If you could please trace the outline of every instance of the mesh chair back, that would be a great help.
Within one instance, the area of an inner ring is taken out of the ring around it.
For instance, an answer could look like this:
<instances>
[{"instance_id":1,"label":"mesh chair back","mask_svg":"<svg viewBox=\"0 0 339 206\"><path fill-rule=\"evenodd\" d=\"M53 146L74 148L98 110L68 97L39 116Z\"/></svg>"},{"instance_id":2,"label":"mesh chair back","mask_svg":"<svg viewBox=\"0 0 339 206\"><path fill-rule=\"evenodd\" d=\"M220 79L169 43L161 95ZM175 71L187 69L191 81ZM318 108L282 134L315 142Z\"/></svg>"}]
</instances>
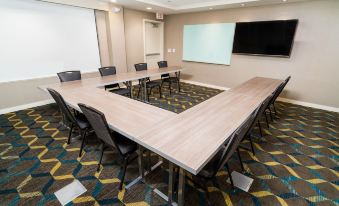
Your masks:
<instances>
[{"instance_id":1,"label":"mesh chair back","mask_svg":"<svg viewBox=\"0 0 339 206\"><path fill-rule=\"evenodd\" d=\"M167 61L159 61L158 63L157 61L159 68L164 68L168 67ZM167 74L163 74L162 73L161 78L166 78L170 77L169 73L165 73Z\"/></svg>"},{"instance_id":2,"label":"mesh chair back","mask_svg":"<svg viewBox=\"0 0 339 206\"><path fill-rule=\"evenodd\" d=\"M140 71L147 70L147 63L139 63L134 65L136 70L136 71Z\"/></svg>"},{"instance_id":3,"label":"mesh chair back","mask_svg":"<svg viewBox=\"0 0 339 206\"><path fill-rule=\"evenodd\" d=\"M67 105L64 100L62 96L56 91L52 89L48 88L47 89L48 91L51 95L55 101L58 106L60 110L65 119L63 120L65 120L76 125L77 125L77 122L74 117L72 113Z\"/></svg>"},{"instance_id":4,"label":"mesh chair back","mask_svg":"<svg viewBox=\"0 0 339 206\"><path fill-rule=\"evenodd\" d=\"M110 66L108 67L103 67L98 69L100 73L100 74L103 78L103 76L115 75L116 73L116 67L114 66ZM120 88L119 84L115 83L117 84L113 84L106 86L106 89L113 88Z\"/></svg>"},{"instance_id":5,"label":"mesh chair back","mask_svg":"<svg viewBox=\"0 0 339 206\"><path fill-rule=\"evenodd\" d=\"M81 72L79 71L67 71L58 73L57 74L60 80L60 82L66 82L70 81L81 80Z\"/></svg>"},{"instance_id":6,"label":"mesh chair back","mask_svg":"<svg viewBox=\"0 0 339 206\"><path fill-rule=\"evenodd\" d=\"M98 69L100 73L101 76L115 75L116 73L116 67L114 66L110 66L108 67L103 67Z\"/></svg>"},{"instance_id":7,"label":"mesh chair back","mask_svg":"<svg viewBox=\"0 0 339 206\"><path fill-rule=\"evenodd\" d=\"M81 104L78 104L81 110L88 120L91 126L95 132L98 138L102 140L105 143L118 149L119 153L121 154L119 147L115 144L114 137L108 125L104 114L94 108L84 104L79 103Z\"/></svg>"}]
</instances>

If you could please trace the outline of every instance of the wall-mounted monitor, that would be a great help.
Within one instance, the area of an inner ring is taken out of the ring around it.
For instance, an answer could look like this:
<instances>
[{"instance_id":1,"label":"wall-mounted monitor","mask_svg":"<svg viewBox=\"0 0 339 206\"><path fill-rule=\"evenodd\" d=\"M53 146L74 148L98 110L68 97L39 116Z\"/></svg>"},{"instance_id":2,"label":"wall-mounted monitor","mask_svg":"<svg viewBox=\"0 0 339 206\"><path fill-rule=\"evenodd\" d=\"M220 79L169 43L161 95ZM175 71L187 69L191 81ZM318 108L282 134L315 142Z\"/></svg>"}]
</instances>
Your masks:
<instances>
[{"instance_id":1,"label":"wall-mounted monitor","mask_svg":"<svg viewBox=\"0 0 339 206\"><path fill-rule=\"evenodd\" d=\"M295 35L298 23L298 19L294 19L290 20L282 20L268 21L248 22L244 22L236 23L235 36L234 35L233 53L238 54L257 55L272 56L289 57L291 53L293 45Z\"/></svg>"}]
</instances>

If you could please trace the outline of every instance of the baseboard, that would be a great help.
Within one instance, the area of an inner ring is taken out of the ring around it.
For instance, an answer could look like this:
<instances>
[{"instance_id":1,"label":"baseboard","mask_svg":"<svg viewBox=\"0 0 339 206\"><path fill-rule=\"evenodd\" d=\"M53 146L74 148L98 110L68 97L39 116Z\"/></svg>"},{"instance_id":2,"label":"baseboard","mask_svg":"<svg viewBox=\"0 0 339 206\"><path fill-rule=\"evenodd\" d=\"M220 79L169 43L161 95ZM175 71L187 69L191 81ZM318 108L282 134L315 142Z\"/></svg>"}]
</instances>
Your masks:
<instances>
[{"instance_id":1,"label":"baseboard","mask_svg":"<svg viewBox=\"0 0 339 206\"><path fill-rule=\"evenodd\" d=\"M223 90L229 90L230 88L220 86L209 84L198 82L189 80L181 79L179 80L182 82L192 84L202 86L216 89Z\"/></svg>"},{"instance_id":2,"label":"baseboard","mask_svg":"<svg viewBox=\"0 0 339 206\"><path fill-rule=\"evenodd\" d=\"M294 104L313 108L320 109L333 112L338 112L339 114L339 108L323 105L306 102L291 99L283 98L280 97L276 100L283 102L291 103ZM218 89L223 90L229 90L230 88L219 86L203 83L194 81L186 80L181 80L181 82L183 82L197 85L202 86Z\"/></svg>"},{"instance_id":3,"label":"baseboard","mask_svg":"<svg viewBox=\"0 0 339 206\"><path fill-rule=\"evenodd\" d=\"M328 111L337 112L339 113L339 108L323 105L317 104L306 102L290 99L278 97L277 101L286 102L286 103L290 103L303 106L310 107L318 109L320 109Z\"/></svg>"},{"instance_id":4,"label":"baseboard","mask_svg":"<svg viewBox=\"0 0 339 206\"><path fill-rule=\"evenodd\" d=\"M3 114L17 111L26 109L30 108L44 105L49 104L54 102L53 99L47 99L49 100L45 100L31 103L17 106L8 108L0 109L0 114Z\"/></svg>"}]
</instances>

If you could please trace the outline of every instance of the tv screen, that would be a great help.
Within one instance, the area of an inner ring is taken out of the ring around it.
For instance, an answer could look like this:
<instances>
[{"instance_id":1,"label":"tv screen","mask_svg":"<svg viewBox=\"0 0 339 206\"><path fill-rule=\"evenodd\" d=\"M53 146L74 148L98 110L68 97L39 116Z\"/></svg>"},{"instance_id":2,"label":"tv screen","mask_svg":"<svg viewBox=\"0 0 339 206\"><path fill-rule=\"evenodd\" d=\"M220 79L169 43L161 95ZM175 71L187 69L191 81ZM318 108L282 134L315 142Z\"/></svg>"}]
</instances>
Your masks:
<instances>
[{"instance_id":1,"label":"tv screen","mask_svg":"<svg viewBox=\"0 0 339 206\"><path fill-rule=\"evenodd\" d=\"M281 20L271 21L249 22L245 22L237 23L236 25L233 48L233 53L242 54L257 55L280 56L285 57L289 57L292 49L295 34L298 22L298 20L295 19L291 20Z\"/></svg>"}]
</instances>

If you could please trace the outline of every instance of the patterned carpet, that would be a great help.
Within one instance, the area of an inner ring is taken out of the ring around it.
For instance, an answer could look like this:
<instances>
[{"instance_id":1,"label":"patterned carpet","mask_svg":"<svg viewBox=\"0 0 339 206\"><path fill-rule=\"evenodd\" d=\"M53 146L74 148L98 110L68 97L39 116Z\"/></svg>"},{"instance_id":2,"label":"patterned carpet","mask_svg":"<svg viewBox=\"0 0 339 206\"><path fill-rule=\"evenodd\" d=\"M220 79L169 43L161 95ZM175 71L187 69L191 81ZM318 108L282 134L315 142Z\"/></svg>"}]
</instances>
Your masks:
<instances>
[{"instance_id":1,"label":"patterned carpet","mask_svg":"<svg viewBox=\"0 0 339 206\"><path fill-rule=\"evenodd\" d=\"M96 172L98 153L98 145L94 137L86 147L84 155L78 159L80 140L74 140L70 145L66 144L68 129L59 124L61 117L55 104L43 106L6 114L0 116L0 205L60 205L53 193L71 182L76 178L86 187L88 191L68 205L166 205L165 201L152 191L152 187L156 187L166 191L166 164L149 175L146 180L148 184L140 183L134 186L129 191L118 191L120 172L119 159L114 151L105 153L103 161L104 165L99 172ZM270 122L270 129L266 128L263 121L264 137L260 137L256 130L254 139L256 152L256 157L246 150L241 150L241 155L245 164L246 174L255 179L248 194L238 189L232 190L230 185L225 182L228 177L227 172L219 171L217 181L209 185L209 199L212 205L339 205L339 114L316 109L278 102L277 107L277 116L274 122ZM163 98L159 99L157 93L153 94L150 100L151 104L178 113L203 101L221 92L213 89L182 83L182 94L175 91L170 98L167 90L163 92ZM207 205L204 191L195 188L189 180L186 185L185 201L188 206ZM126 179L128 183L138 176L137 162L133 163L127 170ZM235 154L230 163L231 170L242 171ZM152 155L153 162L157 161L157 156ZM244 147L248 146L249 142L244 142Z\"/></svg>"}]
</instances>

